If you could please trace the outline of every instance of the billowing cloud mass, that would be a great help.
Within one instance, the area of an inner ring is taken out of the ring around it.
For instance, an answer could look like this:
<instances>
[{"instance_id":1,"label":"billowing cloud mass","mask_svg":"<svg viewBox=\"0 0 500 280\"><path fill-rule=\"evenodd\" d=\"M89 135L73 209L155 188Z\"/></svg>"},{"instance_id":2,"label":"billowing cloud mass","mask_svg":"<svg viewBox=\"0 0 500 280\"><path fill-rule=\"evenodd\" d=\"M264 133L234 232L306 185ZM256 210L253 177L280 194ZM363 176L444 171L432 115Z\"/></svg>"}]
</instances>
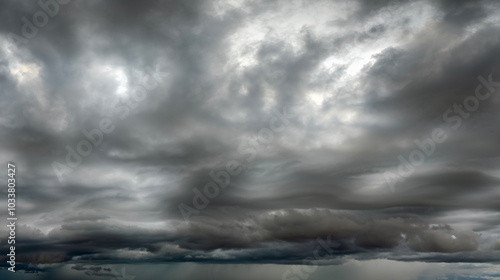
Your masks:
<instances>
[{"instance_id":1,"label":"billowing cloud mass","mask_svg":"<svg viewBox=\"0 0 500 280\"><path fill-rule=\"evenodd\" d=\"M446 0L432 1L390 0L272 1L80 1L1 1L0 6L0 152L3 163L13 162L17 169L17 261L45 271L56 265L74 264L70 269L96 276L115 277L111 268L81 265L86 262L253 264L312 264L331 265L378 260L426 263L494 263L500 259L500 110L500 2L487 0L461 1ZM2 253L10 248L3 240L9 234L5 226L0 229ZM5 253L1 254L2 266L7 266ZM2 197L7 198L7 188L2 188Z\"/></svg>"}]
</instances>

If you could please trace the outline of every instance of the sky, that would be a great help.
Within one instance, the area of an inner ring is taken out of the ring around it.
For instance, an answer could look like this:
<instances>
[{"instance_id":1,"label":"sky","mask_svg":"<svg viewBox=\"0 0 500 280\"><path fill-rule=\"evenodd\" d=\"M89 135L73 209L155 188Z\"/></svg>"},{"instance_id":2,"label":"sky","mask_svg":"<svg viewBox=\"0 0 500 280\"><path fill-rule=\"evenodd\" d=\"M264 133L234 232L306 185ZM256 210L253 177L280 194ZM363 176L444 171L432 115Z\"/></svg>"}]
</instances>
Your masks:
<instances>
[{"instance_id":1,"label":"sky","mask_svg":"<svg viewBox=\"0 0 500 280\"><path fill-rule=\"evenodd\" d=\"M334 279L500 279L500 131L497 124L500 120L500 2L492 0L314 0L100 1L66 0L0 1L0 158L3 166L16 165L16 273L8 271L9 227L0 227L0 275L1 279L279 279L287 280ZM5 210L9 191L5 185L0 191ZM0 218L7 225L8 212L2 211ZM3 183L9 180L6 169L0 176Z\"/></svg>"}]
</instances>

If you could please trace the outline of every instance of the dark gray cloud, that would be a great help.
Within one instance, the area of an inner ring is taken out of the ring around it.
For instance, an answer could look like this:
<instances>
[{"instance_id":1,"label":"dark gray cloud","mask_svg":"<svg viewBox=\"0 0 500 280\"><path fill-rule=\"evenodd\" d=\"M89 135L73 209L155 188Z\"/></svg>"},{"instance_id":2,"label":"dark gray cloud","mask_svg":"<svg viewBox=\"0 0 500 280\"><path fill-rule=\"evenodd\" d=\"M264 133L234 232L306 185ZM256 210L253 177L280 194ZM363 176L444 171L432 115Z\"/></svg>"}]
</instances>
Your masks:
<instances>
[{"instance_id":1,"label":"dark gray cloud","mask_svg":"<svg viewBox=\"0 0 500 280\"><path fill-rule=\"evenodd\" d=\"M36 265L78 262L71 269L95 276L114 277L113 271L100 264L81 266L80 261L252 263L296 264L314 256L318 238L330 242L322 264L336 264L351 260L385 259L416 262L493 262L498 259L499 142L498 120L500 68L499 5L494 1L256 1L147 1L74 1L65 4L54 1L45 13L53 14L41 25L43 6L30 1L7 1L0 3L0 152L5 161L14 161L18 168L19 240L19 260Z\"/></svg>"}]
</instances>

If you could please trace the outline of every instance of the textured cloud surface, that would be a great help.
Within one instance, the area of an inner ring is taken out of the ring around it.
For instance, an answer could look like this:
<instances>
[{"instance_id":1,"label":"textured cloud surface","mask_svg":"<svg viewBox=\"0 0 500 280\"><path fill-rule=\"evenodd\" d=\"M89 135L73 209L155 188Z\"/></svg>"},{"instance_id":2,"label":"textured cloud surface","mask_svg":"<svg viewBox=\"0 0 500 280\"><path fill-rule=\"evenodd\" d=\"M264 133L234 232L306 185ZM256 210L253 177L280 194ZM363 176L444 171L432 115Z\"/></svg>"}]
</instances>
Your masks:
<instances>
[{"instance_id":1,"label":"textured cloud surface","mask_svg":"<svg viewBox=\"0 0 500 280\"><path fill-rule=\"evenodd\" d=\"M489 280L499 276L490 265L500 260L500 131L497 126L500 120L500 4L495 1L338 0L334 1L61 1L1 1L0 6L0 152L3 162L14 162L17 167L18 243L17 260L25 264L25 270L49 271L58 265L62 274L76 272L116 279L115 268L96 266L87 262L166 263L179 272L184 262L209 263L217 267L227 264L263 265L281 278L281 265L339 265L337 273L351 280L371 273L352 274L358 265L368 271L392 267L404 274L408 262L415 262L422 271L433 263L468 263ZM420 279L416 266L415 274L393 279ZM463 273L460 279L484 279ZM331 274L323 267L317 278ZM295 272L289 279L306 279ZM7 253L8 245L2 242L1 251ZM8 235L4 226L0 231L2 238ZM371 276L388 279L384 273Z\"/></svg>"}]
</instances>

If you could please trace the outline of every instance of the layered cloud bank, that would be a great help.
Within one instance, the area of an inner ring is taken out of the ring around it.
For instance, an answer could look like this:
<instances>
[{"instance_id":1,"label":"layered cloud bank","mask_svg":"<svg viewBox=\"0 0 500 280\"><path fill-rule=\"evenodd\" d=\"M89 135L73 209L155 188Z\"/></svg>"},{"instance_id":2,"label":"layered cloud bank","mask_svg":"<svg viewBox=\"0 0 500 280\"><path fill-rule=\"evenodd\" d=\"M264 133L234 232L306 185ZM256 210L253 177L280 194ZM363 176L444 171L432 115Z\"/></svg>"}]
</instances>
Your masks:
<instances>
[{"instance_id":1,"label":"layered cloud bank","mask_svg":"<svg viewBox=\"0 0 500 280\"><path fill-rule=\"evenodd\" d=\"M500 5L495 1L361 1L72 1L4 1L0 3L0 157L15 162L18 167L18 262L48 265L84 261L241 263L260 264L332 264L375 259L428 262L496 262L500 257L500 156L498 123L500 119Z\"/></svg>"}]
</instances>

